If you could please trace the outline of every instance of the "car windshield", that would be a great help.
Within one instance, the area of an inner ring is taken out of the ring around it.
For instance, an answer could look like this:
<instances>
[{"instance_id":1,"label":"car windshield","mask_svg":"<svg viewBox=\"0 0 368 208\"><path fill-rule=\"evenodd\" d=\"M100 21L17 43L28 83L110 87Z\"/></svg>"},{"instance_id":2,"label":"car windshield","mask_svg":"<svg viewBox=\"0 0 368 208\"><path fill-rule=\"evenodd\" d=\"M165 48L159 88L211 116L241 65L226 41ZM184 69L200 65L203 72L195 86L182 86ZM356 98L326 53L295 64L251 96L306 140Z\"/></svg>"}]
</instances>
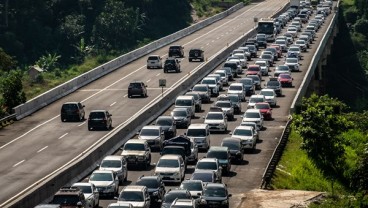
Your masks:
<instances>
[{"instance_id":1,"label":"car windshield","mask_svg":"<svg viewBox=\"0 0 368 208\"><path fill-rule=\"evenodd\" d=\"M180 186L181 189L185 189L189 191L201 191L203 190L202 183L200 182L182 182Z\"/></svg>"},{"instance_id":2,"label":"car windshield","mask_svg":"<svg viewBox=\"0 0 368 208\"><path fill-rule=\"evenodd\" d=\"M260 66L266 66L266 62L256 62L255 64L259 65Z\"/></svg>"},{"instance_id":3,"label":"car windshield","mask_svg":"<svg viewBox=\"0 0 368 208\"><path fill-rule=\"evenodd\" d=\"M144 144L127 143L126 143L124 146L124 150L128 150L129 152L129 150L134 151L143 151L145 150L144 145Z\"/></svg>"},{"instance_id":4,"label":"car windshield","mask_svg":"<svg viewBox=\"0 0 368 208\"><path fill-rule=\"evenodd\" d=\"M147 188L154 189L159 187L159 184L157 180L155 179L140 179L142 180L138 180L136 183L136 185L146 186Z\"/></svg>"},{"instance_id":5,"label":"car windshield","mask_svg":"<svg viewBox=\"0 0 368 208\"><path fill-rule=\"evenodd\" d=\"M236 142L232 141L223 141L221 146L227 147L231 150L239 150L240 148L240 144Z\"/></svg>"},{"instance_id":6,"label":"car windshield","mask_svg":"<svg viewBox=\"0 0 368 208\"><path fill-rule=\"evenodd\" d=\"M260 70L259 67L248 67L247 71L259 71ZM258 64L257 63L257 65L258 65Z\"/></svg>"},{"instance_id":7,"label":"car windshield","mask_svg":"<svg viewBox=\"0 0 368 208\"><path fill-rule=\"evenodd\" d=\"M240 54L234 54L233 56L240 59L245 59L244 55Z\"/></svg>"},{"instance_id":8,"label":"car windshield","mask_svg":"<svg viewBox=\"0 0 368 208\"><path fill-rule=\"evenodd\" d=\"M226 197L226 192L224 188L216 187L207 187L204 191L204 196L213 197Z\"/></svg>"},{"instance_id":9,"label":"car windshield","mask_svg":"<svg viewBox=\"0 0 368 208\"><path fill-rule=\"evenodd\" d=\"M192 104L192 100L186 99L177 99L175 103L176 106L191 106Z\"/></svg>"},{"instance_id":10,"label":"car windshield","mask_svg":"<svg viewBox=\"0 0 368 208\"><path fill-rule=\"evenodd\" d=\"M290 27L290 29L289 27L287 31L294 31L298 30L294 27Z\"/></svg>"},{"instance_id":11,"label":"car windshield","mask_svg":"<svg viewBox=\"0 0 368 208\"><path fill-rule=\"evenodd\" d=\"M246 76L248 77L252 79L253 79L254 82L260 82L260 77L259 79L258 75L254 75L256 76Z\"/></svg>"},{"instance_id":12,"label":"car windshield","mask_svg":"<svg viewBox=\"0 0 368 208\"><path fill-rule=\"evenodd\" d=\"M277 67L276 70L277 71L288 71L289 69L289 67L287 66L281 65Z\"/></svg>"},{"instance_id":13,"label":"car windshield","mask_svg":"<svg viewBox=\"0 0 368 208\"><path fill-rule=\"evenodd\" d=\"M278 86L281 84L277 81L269 81L268 83L267 81L267 86Z\"/></svg>"},{"instance_id":14,"label":"car windshield","mask_svg":"<svg viewBox=\"0 0 368 208\"><path fill-rule=\"evenodd\" d=\"M216 84L216 80L214 79L203 79L201 83L204 84Z\"/></svg>"},{"instance_id":15,"label":"car windshield","mask_svg":"<svg viewBox=\"0 0 368 208\"><path fill-rule=\"evenodd\" d=\"M113 175L109 173L92 173L91 177L90 178L91 181L113 181Z\"/></svg>"},{"instance_id":16,"label":"car windshield","mask_svg":"<svg viewBox=\"0 0 368 208\"><path fill-rule=\"evenodd\" d=\"M55 195L53 199L50 203L50 204L54 204L71 205L77 205L77 204L80 200L80 198L76 195Z\"/></svg>"},{"instance_id":17,"label":"car windshield","mask_svg":"<svg viewBox=\"0 0 368 208\"><path fill-rule=\"evenodd\" d=\"M296 44L305 44L304 40L298 40L297 39Z\"/></svg>"},{"instance_id":18,"label":"car windshield","mask_svg":"<svg viewBox=\"0 0 368 208\"><path fill-rule=\"evenodd\" d=\"M139 191L122 191L119 196L119 197L118 201L144 201L143 193Z\"/></svg>"},{"instance_id":19,"label":"car windshield","mask_svg":"<svg viewBox=\"0 0 368 208\"><path fill-rule=\"evenodd\" d=\"M208 162L200 161L202 162L197 162L196 169L212 170L217 170L218 168L216 163L214 162Z\"/></svg>"},{"instance_id":20,"label":"car windshield","mask_svg":"<svg viewBox=\"0 0 368 208\"><path fill-rule=\"evenodd\" d=\"M228 159L228 155L226 151L209 151L207 154L207 158L211 158L222 159Z\"/></svg>"},{"instance_id":21,"label":"car windshield","mask_svg":"<svg viewBox=\"0 0 368 208\"><path fill-rule=\"evenodd\" d=\"M256 112L246 112L245 114L247 115L244 117L249 118L260 118L260 114Z\"/></svg>"},{"instance_id":22,"label":"car windshield","mask_svg":"<svg viewBox=\"0 0 368 208\"><path fill-rule=\"evenodd\" d=\"M218 107L225 108L229 108L233 105L229 102L216 102L216 104L214 104Z\"/></svg>"},{"instance_id":23,"label":"car windshield","mask_svg":"<svg viewBox=\"0 0 368 208\"><path fill-rule=\"evenodd\" d=\"M165 61L165 64L173 64L174 65L175 64L175 60L171 59L169 59Z\"/></svg>"},{"instance_id":24,"label":"car windshield","mask_svg":"<svg viewBox=\"0 0 368 208\"><path fill-rule=\"evenodd\" d=\"M249 101L249 103L253 103L264 102L264 99L259 97L251 97Z\"/></svg>"},{"instance_id":25,"label":"car windshield","mask_svg":"<svg viewBox=\"0 0 368 208\"><path fill-rule=\"evenodd\" d=\"M194 91L207 92L208 90L208 88L204 86L194 86L192 90Z\"/></svg>"},{"instance_id":26,"label":"car windshield","mask_svg":"<svg viewBox=\"0 0 368 208\"><path fill-rule=\"evenodd\" d=\"M201 180L203 182L214 182L213 173L211 172L194 172L192 175L191 179L194 180Z\"/></svg>"},{"instance_id":27,"label":"car windshield","mask_svg":"<svg viewBox=\"0 0 368 208\"><path fill-rule=\"evenodd\" d=\"M100 167L105 168L120 168L121 166L121 161L119 160L103 160L101 163Z\"/></svg>"},{"instance_id":28,"label":"car windshield","mask_svg":"<svg viewBox=\"0 0 368 208\"><path fill-rule=\"evenodd\" d=\"M186 117L187 115L186 111L174 111L170 113L173 115L171 116L176 117Z\"/></svg>"},{"instance_id":29,"label":"car windshield","mask_svg":"<svg viewBox=\"0 0 368 208\"><path fill-rule=\"evenodd\" d=\"M252 136L252 131L249 129L235 129L233 133L233 135L240 136Z\"/></svg>"},{"instance_id":30,"label":"car windshield","mask_svg":"<svg viewBox=\"0 0 368 208\"><path fill-rule=\"evenodd\" d=\"M280 73L279 78L290 79L291 79L291 76L287 74L281 74Z\"/></svg>"},{"instance_id":31,"label":"car windshield","mask_svg":"<svg viewBox=\"0 0 368 208\"><path fill-rule=\"evenodd\" d=\"M253 83L251 79L240 79L239 82L244 84L245 85L253 85Z\"/></svg>"},{"instance_id":32,"label":"car windshield","mask_svg":"<svg viewBox=\"0 0 368 208\"><path fill-rule=\"evenodd\" d=\"M221 72L216 72L217 75L218 73L221 77L225 77L227 75L225 73Z\"/></svg>"},{"instance_id":33,"label":"car windshield","mask_svg":"<svg viewBox=\"0 0 368 208\"><path fill-rule=\"evenodd\" d=\"M71 187L76 187L80 189L83 193L87 194L88 193L92 193L92 187L88 185L89 186L83 185L75 185Z\"/></svg>"},{"instance_id":34,"label":"car windshield","mask_svg":"<svg viewBox=\"0 0 368 208\"><path fill-rule=\"evenodd\" d=\"M160 159L157 164L157 167L165 167L172 168L179 167L179 161L176 159Z\"/></svg>"},{"instance_id":35,"label":"car windshield","mask_svg":"<svg viewBox=\"0 0 368 208\"><path fill-rule=\"evenodd\" d=\"M287 58L286 61L288 63L298 63L298 59L294 58Z\"/></svg>"},{"instance_id":36,"label":"car windshield","mask_svg":"<svg viewBox=\"0 0 368 208\"><path fill-rule=\"evenodd\" d=\"M296 52L300 51L300 49L296 47L293 47L289 48L289 51L293 51Z\"/></svg>"},{"instance_id":37,"label":"car windshield","mask_svg":"<svg viewBox=\"0 0 368 208\"><path fill-rule=\"evenodd\" d=\"M206 119L215 120L223 120L224 118L222 113L208 113Z\"/></svg>"},{"instance_id":38,"label":"car windshield","mask_svg":"<svg viewBox=\"0 0 368 208\"><path fill-rule=\"evenodd\" d=\"M236 103L238 103L240 99L239 96L235 95L237 96L229 96L229 97L231 101L231 102Z\"/></svg>"},{"instance_id":39,"label":"car windshield","mask_svg":"<svg viewBox=\"0 0 368 208\"><path fill-rule=\"evenodd\" d=\"M140 136L155 136L159 135L160 131L159 133L159 130L155 129L142 129L140 133Z\"/></svg>"},{"instance_id":40,"label":"car windshield","mask_svg":"<svg viewBox=\"0 0 368 208\"><path fill-rule=\"evenodd\" d=\"M64 104L62 107L63 110L71 110L69 111L76 110L78 108L76 104Z\"/></svg>"},{"instance_id":41,"label":"car windshield","mask_svg":"<svg viewBox=\"0 0 368 208\"><path fill-rule=\"evenodd\" d=\"M268 54L263 54L263 56L262 54L260 58L263 59L272 59L272 56Z\"/></svg>"},{"instance_id":42,"label":"car windshield","mask_svg":"<svg viewBox=\"0 0 368 208\"><path fill-rule=\"evenodd\" d=\"M176 199L190 199L190 195L189 195L184 192L180 193L168 193L164 195L163 203L170 203L170 204Z\"/></svg>"},{"instance_id":43,"label":"car windshield","mask_svg":"<svg viewBox=\"0 0 368 208\"><path fill-rule=\"evenodd\" d=\"M256 104L255 107L255 109L270 109L270 108L269 104Z\"/></svg>"},{"instance_id":44,"label":"car windshield","mask_svg":"<svg viewBox=\"0 0 368 208\"><path fill-rule=\"evenodd\" d=\"M266 96L274 96L274 93L271 91L261 91L260 94Z\"/></svg>"},{"instance_id":45,"label":"car windshield","mask_svg":"<svg viewBox=\"0 0 368 208\"><path fill-rule=\"evenodd\" d=\"M242 86L236 85L230 85L228 89L229 90L239 91L243 90Z\"/></svg>"},{"instance_id":46,"label":"car windshield","mask_svg":"<svg viewBox=\"0 0 368 208\"><path fill-rule=\"evenodd\" d=\"M129 87L132 88L141 88L141 84L139 83L130 83Z\"/></svg>"},{"instance_id":47,"label":"car windshield","mask_svg":"<svg viewBox=\"0 0 368 208\"><path fill-rule=\"evenodd\" d=\"M192 137L205 137L206 135L206 130L204 129L188 129L187 132L187 136Z\"/></svg>"},{"instance_id":48,"label":"car windshield","mask_svg":"<svg viewBox=\"0 0 368 208\"><path fill-rule=\"evenodd\" d=\"M286 45L286 41L282 40L276 40L276 42L274 43L282 45Z\"/></svg>"},{"instance_id":49,"label":"car windshield","mask_svg":"<svg viewBox=\"0 0 368 208\"><path fill-rule=\"evenodd\" d=\"M156 121L156 125L161 126L172 126L173 122L173 120L171 119L159 118L161 119L157 119Z\"/></svg>"}]
</instances>

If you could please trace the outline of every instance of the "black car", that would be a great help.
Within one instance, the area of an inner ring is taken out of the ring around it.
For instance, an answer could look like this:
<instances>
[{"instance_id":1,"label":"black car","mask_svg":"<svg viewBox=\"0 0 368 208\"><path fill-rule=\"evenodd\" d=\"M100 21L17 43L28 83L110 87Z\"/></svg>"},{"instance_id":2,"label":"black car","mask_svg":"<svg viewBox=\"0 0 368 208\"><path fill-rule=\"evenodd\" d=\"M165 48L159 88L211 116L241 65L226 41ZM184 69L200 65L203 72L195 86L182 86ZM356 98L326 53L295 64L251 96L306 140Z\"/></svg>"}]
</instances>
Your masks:
<instances>
[{"instance_id":1,"label":"black car","mask_svg":"<svg viewBox=\"0 0 368 208\"><path fill-rule=\"evenodd\" d=\"M242 45L245 45L243 46L254 45L258 51L259 47L257 40L255 39L257 38L248 38L246 42Z\"/></svg>"},{"instance_id":2,"label":"black car","mask_svg":"<svg viewBox=\"0 0 368 208\"><path fill-rule=\"evenodd\" d=\"M180 65L180 61L177 59L173 57L170 57L165 60L164 67L163 66L164 73L167 73L171 71L174 71L178 73L181 71Z\"/></svg>"},{"instance_id":3,"label":"black car","mask_svg":"<svg viewBox=\"0 0 368 208\"><path fill-rule=\"evenodd\" d=\"M184 56L184 47L178 45L174 45L169 47L169 52L168 56L171 57L178 57L183 58Z\"/></svg>"},{"instance_id":4,"label":"black car","mask_svg":"<svg viewBox=\"0 0 368 208\"><path fill-rule=\"evenodd\" d=\"M203 62L204 60L204 51L202 49L194 48L192 49L190 49L189 54L189 62L191 62L193 60L198 60Z\"/></svg>"},{"instance_id":5,"label":"black car","mask_svg":"<svg viewBox=\"0 0 368 208\"><path fill-rule=\"evenodd\" d=\"M231 161L234 162L241 163L243 160L244 153L243 152L241 143L241 139L237 138L227 137L222 140L221 146L226 147L229 149L231 157Z\"/></svg>"},{"instance_id":6,"label":"black car","mask_svg":"<svg viewBox=\"0 0 368 208\"><path fill-rule=\"evenodd\" d=\"M90 112L88 119L88 130L104 129L109 130L112 128L112 121L111 117L112 115L106 110L94 110Z\"/></svg>"},{"instance_id":7,"label":"black car","mask_svg":"<svg viewBox=\"0 0 368 208\"><path fill-rule=\"evenodd\" d=\"M86 107L79 102L66 102L68 103L64 103L61 108L61 121L63 122L71 120L83 121L85 118L85 114L84 107Z\"/></svg>"},{"instance_id":8,"label":"black car","mask_svg":"<svg viewBox=\"0 0 368 208\"><path fill-rule=\"evenodd\" d=\"M140 81L134 81L136 82L131 82L128 87L128 97L130 98L134 96L148 97L147 96L147 85Z\"/></svg>"},{"instance_id":9,"label":"black car","mask_svg":"<svg viewBox=\"0 0 368 208\"><path fill-rule=\"evenodd\" d=\"M277 78L269 78L271 79L267 82L266 87L266 88L273 89L274 89L274 90L277 95L278 96L282 96L282 86L280 82Z\"/></svg>"},{"instance_id":10,"label":"black car","mask_svg":"<svg viewBox=\"0 0 368 208\"><path fill-rule=\"evenodd\" d=\"M157 126L161 126L162 130L164 131L165 139L169 139L173 137L175 137L177 132L175 119L171 116L159 116L156 120L155 125Z\"/></svg>"},{"instance_id":11,"label":"black car","mask_svg":"<svg viewBox=\"0 0 368 208\"><path fill-rule=\"evenodd\" d=\"M238 81L241 83L243 83L244 86L246 91L246 95L252 96L251 95L255 94L255 85L252 78L242 78Z\"/></svg>"},{"instance_id":12,"label":"black car","mask_svg":"<svg viewBox=\"0 0 368 208\"><path fill-rule=\"evenodd\" d=\"M265 37L257 37L257 40L256 38L259 47L262 47L267 48L267 41Z\"/></svg>"},{"instance_id":13,"label":"black car","mask_svg":"<svg viewBox=\"0 0 368 208\"><path fill-rule=\"evenodd\" d=\"M164 200L163 198L161 208L170 208L170 207L172 203L175 199L192 199L190 192L187 190L179 189L175 189L177 190L169 190L164 196Z\"/></svg>"},{"instance_id":14,"label":"black car","mask_svg":"<svg viewBox=\"0 0 368 208\"><path fill-rule=\"evenodd\" d=\"M208 183L204 190L202 199L206 201L207 202L206 204L211 207L222 208L229 208L229 197L233 196L232 195L228 193L228 190L226 185L225 184L213 183Z\"/></svg>"},{"instance_id":15,"label":"black car","mask_svg":"<svg viewBox=\"0 0 368 208\"><path fill-rule=\"evenodd\" d=\"M228 148L224 146L211 146L209 150L207 151L206 158L216 158L219 162L222 168L222 172L228 174L229 174L231 167L231 156L230 152Z\"/></svg>"},{"instance_id":16,"label":"black car","mask_svg":"<svg viewBox=\"0 0 368 208\"><path fill-rule=\"evenodd\" d=\"M166 193L165 186L160 176L142 176L140 177L139 177L135 184L138 185L142 186L146 186L151 199L151 203L154 202L158 203L159 201L163 200L165 193Z\"/></svg>"}]
</instances>

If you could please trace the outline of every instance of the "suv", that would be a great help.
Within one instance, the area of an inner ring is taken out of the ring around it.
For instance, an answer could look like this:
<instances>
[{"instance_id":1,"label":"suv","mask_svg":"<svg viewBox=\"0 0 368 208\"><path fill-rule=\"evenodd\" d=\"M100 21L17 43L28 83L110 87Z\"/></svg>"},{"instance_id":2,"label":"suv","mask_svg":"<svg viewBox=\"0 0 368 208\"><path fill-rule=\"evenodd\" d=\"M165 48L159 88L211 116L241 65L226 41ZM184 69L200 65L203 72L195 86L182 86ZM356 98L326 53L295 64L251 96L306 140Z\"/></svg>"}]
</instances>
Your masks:
<instances>
[{"instance_id":1,"label":"suv","mask_svg":"<svg viewBox=\"0 0 368 208\"><path fill-rule=\"evenodd\" d=\"M138 139L145 140L151 148L157 148L161 150L163 145L163 142L165 138L164 131L161 126L153 126L147 125L149 126L144 126L140 131L138 135Z\"/></svg>"},{"instance_id":2,"label":"suv","mask_svg":"<svg viewBox=\"0 0 368 208\"><path fill-rule=\"evenodd\" d=\"M134 185L129 185L125 187L124 187L120 193L118 198L118 202L127 202L133 205L133 207L138 208L149 208L151 203L149 194L148 189L146 186Z\"/></svg>"},{"instance_id":3,"label":"suv","mask_svg":"<svg viewBox=\"0 0 368 208\"><path fill-rule=\"evenodd\" d=\"M111 170L115 172L119 180L120 185L121 184L125 181L127 181L128 174L127 167L127 163L125 158L121 156L114 155L110 155L105 157L104 158L99 166L99 170Z\"/></svg>"},{"instance_id":4,"label":"suv","mask_svg":"<svg viewBox=\"0 0 368 208\"><path fill-rule=\"evenodd\" d=\"M171 205L170 208L198 208L199 206L198 202L196 200L192 199L175 199Z\"/></svg>"},{"instance_id":5,"label":"suv","mask_svg":"<svg viewBox=\"0 0 368 208\"><path fill-rule=\"evenodd\" d=\"M222 168L222 172L228 174L230 173L231 165L231 155L229 150L228 147L216 146L211 146L209 150L207 151L206 158L214 158L218 159L218 161Z\"/></svg>"},{"instance_id":6,"label":"suv","mask_svg":"<svg viewBox=\"0 0 368 208\"><path fill-rule=\"evenodd\" d=\"M165 195L163 201L162 199L162 203L161 208L170 208L171 204L177 199L192 199L190 192L188 190L178 189L172 189L174 190L169 190Z\"/></svg>"},{"instance_id":7,"label":"suv","mask_svg":"<svg viewBox=\"0 0 368 208\"><path fill-rule=\"evenodd\" d=\"M266 87L266 88L271 89L273 89L277 95L278 96L282 96L282 87L280 81L276 78L269 78L271 79L267 82Z\"/></svg>"},{"instance_id":8,"label":"suv","mask_svg":"<svg viewBox=\"0 0 368 208\"><path fill-rule=\"evenodd\" d=\"M117 173L112 170L94 170L90 176L88 181L89 183L93 183L96 187L99 193L99 196L108 196L112 198L114 197L118 194L119 188L119 180L117 174Z\"/></svg>"},{"instance_id":9,"label":"suv","mask_svg":"<svg viewBox=\"0 0 368 208\"><path fill-rule=\"evenodd\" d=\"M94 130L98 128L103 128L107 130L110 130L112 127L112 121L111 117L112 115L106 110L94 110L90 112L88 119L88 130Z\"/></svg>"},{"instance_id":10,"label":"suv","mask_svg":"<svg viewBox=\"0 0 368 208\"><path fill-rule=\"evenodd\" d=\"M183 58L184 56L184 47L177 45L173 45L175 46L170 46L169 48L169 52L168 56L171 57L178 57Z\"/></svg>"},{"instance_id":11,"label":"suv","mask_svg":"<svg viewBox=\"0 0 368 208\"><path fill-rule=\"evenodd\" d=\"M227 118L225 114L224 114L221 109L221 112L208 112L205 118L205 119L204 123L209 125L210 132L211 131L221 131L224 133L226 133L228 124L227 123Z\"/></svg>"},{"instance_id":12,"label":"suv","mask_svg":"<svg viewBox=\"0 0 368 208\"><path fill-rule=\"evenodd\" d=\"M122 151L121 155L125 157L126 160L128 165L136 164L140 164L144 166L146 169L150 166L151 160L151 151L148 144L145 140L135 139L130 139L125 143L123 149L122 147Z\"/></svg>"},{"instance_id":13,"label":"suv","mask_svg":"<svg viewBox=\"0 0 368 208\"><path fill-rule=\"evenodd\" d=\"M181 71L180 62L177 58L173 57L168 57L165 61L163 71L164 69L164 73L168 73L170 71L176 71L174 72L179 73Z\"/></svg>"},{"instance_id":14,"label":"suv","mask_svg":"<svg viewBox=\"0 0 368 208\"><path fill-rule=\"evenodd\" d=\"M154 175L159 175L157 176L161 177L164 182L177 182L180 184L183 179L184 179L185 175L185 163L183 159L180 155L163 155L159 159L155 168Z\"/></svg>"},{"instance_id":15,"label":"suv","mask_svg":"<svg viewBox=\"0 0 368 208\"><path fill-rule=\"evenodd\" d=\"M86 207L86 201L83 193L79 188L75 187L63 187L55 194L50 204L59 204L61 208L62 207L74 208L78 208L78 204L80 204L81 203L83 207Z\"/></svg>"},{"instance_id":16,"label":"suv","mask_svg":"<svg viewBox=\"0 0 368 208\"><path fill-rule=\"evenodd\" d=\"M134 81L136 82L131 82L128 87L128 97L131 98L132 96L136 96L147 97L147 88L146 90L147 85L140 81Z\"/></svg>"},{"instance_id":17,"label":"suv","mask_svg":"<svg viewBox=\"0 0 368 208\"><path fill-rule=\"evenodd\" d=\"M162 180L159 176L147 176L141 175L143 176L139 177L135 184L136 185L142 186L146 186L151 199L151 203L156 202L162 201L165 194L166 193L165 186Z\"/></svg>"},{"instance_id":18,"label":"suv","mask_svg":"<svg viewBox=\"0 0 368 208\"><path fill-rule=\"evenodd\" d=\"M156 119L155 124L156 126L160 126L164 132L164 134L165 140L169 139L173 137L175 137L177 132L175 119L171 116L160 116Z\"/></svg>"},{"instance_id":19,"label":"suv","mask_svg":"<svg viewBox=\"0 0 368 208\"><path fill-rule=\"evenodd\" d=\"M162 58L158 55L150 55L147 60L147 69L156 68L157 68L161 69L162 67Z\"/></svg>"},{"instance_id":20,"label":"suv","mask_svg":"<svg viewBox=\"0 0 368 208\"><path fill-rule=\"evenodd\" d=\"M83 121L85 118L85 114L84 107L86 107L79 102L66 102L68 103L64 103L61 108L61 121L64 122L69 120L76 119L79 121Z\"/></svg>"},{"instance_id":21,"label":"suv","mask_svg":"<svg viewBox=\"0 0 368 208\"><path fill-rule=\"evenodd\" d=\"M198 93L201 97L202 102L209 103L210 103L211 99L211 91L208 85L206 84L197 84L190 90L193 92L194 92Z\"/></svg>"},{"instance_id":22,"label":"suv","mask_svg":"<svg viewBox=\"0 0 368 208\"><path fill-rule=\"evenodd\" d=\"M194 59L196 59L203 62L204 60L204 51L200 49L196 48L192 48L191 50L190 48L189 55L189 62L190 62Z\"/></svg>"},{"instance_id":23,"label":"suv","mask_svg":"<svg viewBox=\"0 0 368 208\"><path fill-rule=\"evenodd\" d=\"M230 194L228 194L228 190L226 185L221 183L222 184L214 183L210 183L205 187L204 192L202 199L206 201L206 204L209 204L214 207L221 207L228 208L229 206L229 197L233 196Z\"/></svg>"},{"instance_id":24,"label":"suv","mask_svg":"<svg viewBox=\"0 0 368 208\"><path fill-rule=\"evenodd\" d=\"M198 171L207 170L215 172L216 177L216 181L221 183L222 181L222 168L218 160L219 159L213 158L201 158L197 163L195 167L195 172Z\"/></svg>"},{"instance_id":25,"label":"suv","mask_svg":"<svg viewBox=\"0 0 368 208\"><path fill-rule=\"evenodd\" d=\"M87 206L85 207L88 208L99 207L99 193L97 189L93 183L81 182L77 182L79 183L74 183L72 186L72 188L79 188L82 192L86 201Z\"/></svg>"}]
</instances>

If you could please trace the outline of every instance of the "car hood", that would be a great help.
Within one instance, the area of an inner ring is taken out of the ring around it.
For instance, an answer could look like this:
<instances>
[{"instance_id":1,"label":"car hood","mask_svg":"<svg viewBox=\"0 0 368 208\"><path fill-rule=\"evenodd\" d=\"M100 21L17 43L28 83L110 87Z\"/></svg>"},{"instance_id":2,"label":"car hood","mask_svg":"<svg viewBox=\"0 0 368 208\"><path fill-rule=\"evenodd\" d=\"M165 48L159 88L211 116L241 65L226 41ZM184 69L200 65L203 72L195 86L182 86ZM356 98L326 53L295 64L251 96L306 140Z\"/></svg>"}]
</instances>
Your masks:
<instances>
[{"instance_id":1,"label":"car hood","mask_svg":"<svg viewBox=\"0 0 368 208\"><path fill-rule=\"evenodd\" d=\"M181 120L185 119L185 117L177 116L172 117L175 119L173 120Z\"/></svg>"},{"instance_id":2,"label":"car hood","mask_svg":"<svg viewBox=\"0 0 368 208\"><path fill-rule=\"evenodd\" d=\"M148 140L154 140L159 138L159 136L138 136L139 139Z\"/></svg>"},{"instance_id":3,"label":"car hood","mask_svg":"<svg viewBox=\"0 0 368 208\"><path fill-rule=\"evenodd\" d=\"M85 200L86 199L93 198L93 194L91 193L84 193Z\"/></svg>"},{"instance_id":4,"label":"car hood","mask_svg":"<svg viewBox=\"0 0 368 208\"><path fill-rule=\"evenodd\" d=\"M111 185L114 183L111 181L90 181L88 182L92 183L97 187L106 187Z\"/></svg>"},{"instance_id":5,"label":"car hood","mask_svg":"<svg viewBox=\"0 0 368 208\"><path fill-rule=\"evenodd\" d=\"M227 164L226 165L230 162L226 159L219 159L218 162L219 160L219 164L223 165Z\"/></svg>"},{"instance_id":6,"label":"car hood","mask_svg":"<svg viewBox=\"0 0 368 208\"><path fill-rule=\"evenodd\" d=\"M217 197L207 196L203 196L202 198L208 201L222 201L227 200L227 197Z\"/></svg>"},{"instance_id":7,"label":"car hood","mask_svg":"<svg viewBox=\"0 0 368 208\"><path fill-rule=\"evenodd\" d=\"M121 168L117 168L107 167L100 167L99 170L111 170L115 172L117 172L121 170Z\"/></svg>"},{"instance_id":8,"label":"car hood","mask_svg":"<svg viewBox=\"0 0 368 208\"><path fill-rule=\"evenodd\" d=\"M172 203L162 203L161 208L170 208L171 204Z\"/></svg>"},{"instance_id":9,"label":"car hood","mask_svg":"<svg viewBox=\"0 0 368 208\"><path fill-rule=\"evenodd\" d=\"M238 138L242 140L251 140L254 138L251 136L245 136L235 135L230 136L233 138Z\"/></svg>"},{"instance_id":10,"label":"car hood","mask_svg":"<svg viewBox=\"0 0 368 208\"><path fill-rule=\"evenodd\" d=\"M204 123L207 124L224 124L224 120L215 120L205 119Z\"/></svg>"},{"instance_id":11,"label":"car hood","mask_svg":"<svg viewBox=\"0 0 368 208\"><path fill-rule=\"evenodd\" d=\"M241 150L231 150L230 148L229 152L230 150L230 154L236 155L234 154L240 153Z\"/></svg>"},{"instance_id":12,"label":"car hood","mask_svg":"<svg viewBox=\"0 0 368 208\"><path fill-rule=\"evenodd\" d=\"M138 151L128 150L124 150L122 153L123 156L134 155L144 155L145 153L145 151Z\"/></svg>"},{"instance_id":13,"label":"car hood","mask_svg":"<svg viewBox=\"0 0 368 208\"><path fill-rule=\"evenodd\" d=\"M290 65L291 66L298 65L298 63L290 63L286 62L285 65Z\"/></svg>"},{"instance_id":14,"label":"car hood","mask_svg":"<svg viewBox=\"0 0 368 208\"><path fill-rule=\"evenodd\" d=\"M262 120L259 118L243 118L243 122L258 122Z\"/></svg>"},{"instance_id":15,"label":"car hood","mask_svg":"<svg viewBox=\"0 0 368 208\"><path fill-rule=\"evenodd\" d=\"M145 207L144 204L144 202L139 202L141 201L137 202L139 201L123 201L131 204L133 204L131 205L135 208L141 208Z\"/></svg>"},{"instance_id":16,"label":"car hood","mask_svg":"<svg viewBox=\"0 0 368 208\"><path fill-rule=\"evenodd\" d=\"M275 98L275 96L265 96L266 101L267 100L271 100L269 99L274 100Z\"/></svg>"},{"instance_id":17,"label":"car hood","mask_svg":"<svg viewBox=\"0 0 368 208\"><path fill-rule=\"evenodd\" d=\"M243 93L243 91L241 90L228 90L228 94L236 94Z\"/></svg>"},{"instance_id":18,"label":"car hood","mask_svg":"<svg viewBox=\"0 0 368 208\"><path fill-rule=\"evenodd\" d=\"M179 167L169 168L171 167L156 167L155 169L155 173L170 173L179 172Z\"/></svg>"}]
</instances>

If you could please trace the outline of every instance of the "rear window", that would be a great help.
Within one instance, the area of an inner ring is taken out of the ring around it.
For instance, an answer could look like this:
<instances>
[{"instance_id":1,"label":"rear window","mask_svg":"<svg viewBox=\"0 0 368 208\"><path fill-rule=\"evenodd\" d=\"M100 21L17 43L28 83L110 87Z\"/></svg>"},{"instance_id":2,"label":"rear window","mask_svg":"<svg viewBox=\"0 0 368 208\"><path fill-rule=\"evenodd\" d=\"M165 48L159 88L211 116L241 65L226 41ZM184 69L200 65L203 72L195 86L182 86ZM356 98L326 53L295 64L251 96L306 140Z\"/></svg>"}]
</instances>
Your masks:
<instances>
[{"instance_id":1,"label":"rear window","mask_svg":"<svg viewBox=\"0 0 368 208\"><path fill-rule=\"evenodd\" d=\"M157 60L160 59L156 56L150 56L149 55L148 60Z\"/></svg>"},{"instance_id":2,"label":"rear window","mask_svg":"<svg viewBox=\"0 0 368 208\"><path fill-rule=\"evenodd\" d=\"M129 87L132 88L141 88L141 84L139 83L130 83Z\"/></svg>"},{"instance_id":3,"label":"rear window","mask_svg":"<svg viewBox=\"0 0 368 208\"><path fill-rule=\"evenodd\" d=\"M77 105L78 104L64 104L62 107L63 110L76 110L78 108Z\"/></svg>"}]
</instances>

